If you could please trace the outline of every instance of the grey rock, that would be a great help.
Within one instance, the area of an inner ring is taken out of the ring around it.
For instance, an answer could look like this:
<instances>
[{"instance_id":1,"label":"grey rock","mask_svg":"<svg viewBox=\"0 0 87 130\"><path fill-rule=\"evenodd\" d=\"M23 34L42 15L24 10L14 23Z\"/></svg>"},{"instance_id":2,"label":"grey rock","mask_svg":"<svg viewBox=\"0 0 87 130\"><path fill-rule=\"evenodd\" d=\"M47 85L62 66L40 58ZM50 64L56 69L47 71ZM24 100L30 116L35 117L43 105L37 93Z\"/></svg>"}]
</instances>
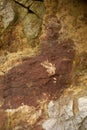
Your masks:
<instances>
[{"instance_id":1,"label":"grey rock","mask_svg":"<svg viewBox=\"0 0 87 130\"><path fill-rule=\"evenodd\" d=\"M79 128L79 130L87 130L87 117L86 117Z\"/></svg>"},{"instance_id":2,"label":"grey rock","mask_svg":"<svg viewBox=\"0 0 87 130\"><path fill-rule=\"evenodd\" d=\"M69 104L65 107L65 110L69 118L73 116L73 100L70 100Z\"/></svg>"},{"instance_id":3,"label":"grey rock","mask_svg":"<svg viewBox=\"0 0 87 130\"><path fill-rule=\"evenodd\" d=\"M0 11L4 9L6 5L8 0L0 0Z\"/></svg>"},{"instance_id":4,"label":"grey rock","mask_svg":"<svg viewBox=\"0 0 87 130\"><path fill-rule=\"evenodd\" d=\"M45 121L42 126L45 130L87 130L87 95L86 97L82 97L77 99L78 106L79 110L76 114L74 114L74 110L72 109L76 106L74 106L75 104L73 103L73 99L68 100L70 99L67 97L60 98L58 101L51 101L48 106L48 116L49 116L48 120ZM66 102L64 101L65 99L66 101Z\"/></svg>"},{"instance_id":5,"label":"grey rock","mask_svg":"<svg viewBox=\"0 0 87 130\"><path fill-rule=\"evenodd\" d=\"M50 130L54 128L56 124L57 120L56 118L51 118L53 119L48 119L47 121L43 123L43 128L47 130Z\"/></svg>"},{"instance_id":6,"label":"grey rock","mask_svg":"<svg viewBox=\"0 0 87 130\"><path fill-rule=\"evenodd\" d=\"M54 103L56 102L51 101L48 105L48 114L50 118L54 118L52 117L56 118L58 115L59 114L57 108L58 110L58 106Z\"/></svg>"},{"instance_id":7,"label":"grey rock","mask_svg":"<svg viewBox=\"0 0 87 130\"><path fill-rule=\"evenodd\" d=\"M23 23L24 32L27 38L30 40L34 39L39 35L41 27L41 23L42 21L34 14L28 14L24 19L22 23Z\"/></svg>"},{"instance_id":8,"label":"grey rock","mask_svg":"<svg viewBox=\"0 0 87 130\"><path fill-rule=\"evenodd\" d=\"M15 17L15 13L12 6L10 2L8 2L5 6L5 8L1 11L0 12L0 16L2 16L2 20L4 27L4 29L6 29L14 19Z\"/></svg>"},{"instance_id":9,"label":"grey rock","mask_svg":"<svg viewBox=\"0 0 87 130\"><path fill-rule=\"evenodd\" d=\"M78 103L79 111L87 111L87 97L82 97L78 99Z\"/></svg>"},{"instance_id":10,"label":"grey rock","mask_svg":"<svg viewBox=\"0 0 87 130\"><path fill-rule=\"evenodd\" d=\"M78 99L78 105L80 116L83 120L86 116L87 114L87 97L82 97Z\"/></svg>"},{"instance_id":11,"label":"grey rock","mask_svg":"<svg viewBox=\"0 0 87 130\"><path fill-rule=\"evenodd\" d=\"M86 118L83 123L83 125L85 128L86 130L87 128L87 118Z\"/></svg>"},{"instance_id":12,"label":"grey rock","mask_svg":"<svg viewBox=\"0 0 87 130\"><path fill-rule=\"evenodd\" d=\"M69 100L71 101L69 103L64 105L60 111L60 115L62 122L64 120L68 120L70 118L74 116L73 113L73 100Z\"/></svg>"},{"instance_id":13,"label":"grey rock","mask_svg":"<svg viewBox=\"0 0 87 130\"><path fill-rule=\"evenodd\" d=\"M73 121L77 129L78 130L78 129L81 125L83 119L81 118L80 114L78 114L74 117L76 118L73 118Z\"/></svg>"},{"instance_id":14,"label":"grey rock","mask_svg":"<svg viewBox=\"0 0 87 130\"><path fill-rule=\"evenodd\" d=\"M65 121L64 124L64 130L76 130L75 127L75 126L72 120L67 120L69 121Z\"/></svg>"}]
</instances>

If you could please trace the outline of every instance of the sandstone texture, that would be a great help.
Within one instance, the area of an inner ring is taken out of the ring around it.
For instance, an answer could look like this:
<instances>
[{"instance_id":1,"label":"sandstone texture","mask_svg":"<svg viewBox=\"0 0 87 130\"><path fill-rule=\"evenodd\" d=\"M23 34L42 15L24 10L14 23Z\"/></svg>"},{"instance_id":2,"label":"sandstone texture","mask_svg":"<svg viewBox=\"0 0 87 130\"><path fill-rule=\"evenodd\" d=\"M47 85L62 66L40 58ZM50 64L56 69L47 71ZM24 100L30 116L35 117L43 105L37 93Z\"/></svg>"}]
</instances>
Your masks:
<instances>
[{"instance_id":1,"label":"sandstone texture","mask_svg":"<svg viewBox=\"0 0 87 130\"><path fill-rule=\"evenodd\" d=\"M85 0L47 0L0 0L0 130L87 130L87 23L87 1Z\"/></svg>"}]
</instances>

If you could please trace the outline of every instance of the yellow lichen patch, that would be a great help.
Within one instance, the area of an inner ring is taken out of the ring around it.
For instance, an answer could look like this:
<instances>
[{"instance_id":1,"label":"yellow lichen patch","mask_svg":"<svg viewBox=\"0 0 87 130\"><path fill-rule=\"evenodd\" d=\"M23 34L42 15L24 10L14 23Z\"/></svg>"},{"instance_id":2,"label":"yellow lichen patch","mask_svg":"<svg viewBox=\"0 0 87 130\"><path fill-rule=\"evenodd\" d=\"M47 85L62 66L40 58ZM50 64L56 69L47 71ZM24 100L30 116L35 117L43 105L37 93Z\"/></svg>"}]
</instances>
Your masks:
<instances>
[{"instance_id":1,"label":"yellow lichen patch","mask_svg":"<svg viewBox=\"0 0 87 130\"><path fill-rule=\"evenodd\" d=\"M13 109L6 109L5 112L7 116L8 120L7 119L7 123L5 127L6 127L6 130L10 130L8 129L13 128L20 127L20 124L22 127L25 122L29 127L39 123L39 125L40 125L42 121L46 118L48 114L47 115L48 109L47 110L48 106L48 99L46 100L39 101L38 99L38 102L40 105L36 107L25 105L22 103L22 105L17 108Z\"/></svg>"},{"instance_id":2,"label":"yellow lichen patch","mask_svg":"<svg viewBox=\"0 0 87 130\"><path fill-rule=\"evenodd\" d=\"M8 71L8 70L17 65L20 63L22 63L22 59L25 57L30 57L36 55L38 51L38 47L37 47L33 49L31 48L25 48L24 50L12 53L9 53L8 51L7 55L4 55L0 57L0 75L2 75Z\"/></svg>"},{"instance_id":3,"label":"yellow lichen patch","mask_svg":"<svg viewBox=\"0 0 87 130\"><path fill-rule=\"evenodd\" d=\"M43 115L42 115L45 119L48 115L48 104L49 102L48 95L46 95L45 93L42 95L45 95L45 99L40 100L36 101L40 104L40 110L41 110Z\"/></svg>"},{"instance_id":4,"label":"yellow lichen patch","mask_svg":"<svg viewBox=\"0 0 87 130\"><path fill-rule=\"evenodd\" d=\"M15 109L7 109L6 112L8 116L9 120L10 118L13 126L12 127L16 124L16 125L20 123L21 122L26 122L30 125L36 124L35 123L39 117L40 117L42 113L41 110L37 110L35 107L31 107L26 105L23 105Z\"/></svg>"},{"instance_id":5,"label":"yellow lichen patch","mask_svg":"<svg viewBox=\"0 0 87 130\"><path fill-rule=\"evenodd\" d=\"M87 95L86 89L87 91L87 86L75 86L71 85L70 87L64 90L63 95L66 95L70 97L77 97L85 95Z\"/></svg>"}]
</instances>

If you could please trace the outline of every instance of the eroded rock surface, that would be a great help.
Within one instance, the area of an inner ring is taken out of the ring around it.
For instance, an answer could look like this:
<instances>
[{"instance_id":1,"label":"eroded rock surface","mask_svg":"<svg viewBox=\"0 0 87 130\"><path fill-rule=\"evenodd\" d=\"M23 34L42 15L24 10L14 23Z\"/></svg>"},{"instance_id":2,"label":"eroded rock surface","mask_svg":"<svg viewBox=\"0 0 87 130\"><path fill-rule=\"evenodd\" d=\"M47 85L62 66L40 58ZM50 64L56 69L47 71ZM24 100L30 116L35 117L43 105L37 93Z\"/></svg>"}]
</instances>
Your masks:
<instances>
[{"instance_id":1,"label":"eroded rock surface","mask_svg":"<svg viewBox=\"0 0 87 130\"><path fill-rule=\"evenodd\" d=\"M55 0L17 0L8 0L10 1L1 0L0 3L0 66L0 129L3 130L53 130L87 130L87 67L87 35L87 28L86 24L87 20L87 2L84 0L70 0L72 1L64 0L59 1Z\"/></svg>"},{"instance_id":2,"label":"eroded rock surface","mask_svg":"<svg viewBox=\"0 0 87 130\"><path fill-rule=\"evenodd\" d=\"M70 85L72 78L73 65L73 61L75 56L75 51L73 41L69 40L59 43L58 41L59 37L59 33L61 26L61 25L56 16L53 12L49 12L44 18L44 28L45 33L43 32L40 38L41 48L41 52L36 57L32 58L27 58L23 59L22 64L9 70L7 74L2 78L4 78L3 87L3 97L5 101L3 105L4 108L14 108L19 106L23 103L26 105L33 105L37 106L39 101L40 101L46 98L50 99L54 99L60 96L61 92L67 87ZM55 4L54 2L53 7Z\"/></svg>"},{"instance_id":3,"label":"eroded rock surface","mask_svg":"<svg viewBox=\"0 0 87 130\"><path fill-rule=\"evenodd\" d=\"M15 17L15 13L11 3L5 0L1 0L3 1L0 1L0 5L1 9L0 14L0 36L6 28L14 21Z\"/></svg>"},{"instance_id":4,"label":"eroded rock surface","mask_svg":"<svg viewBox=\"0 0 87 130\"><path fill-rule=\"evenodd\" d=\"M43 100L44 96L48 96L48 98L55 98L59 96L61 91L63 91L63 88L65 88L70 84L71 80L72 69L74 54L73 45L72 48L70 43L65 43L58 45L57 42L54 48L52 45L48 48L46 47L47 51L46 53L43 53L38 56L34 58L29 59L25 59L22 64L16 67L15 67L11 70L4 76L3 91L3 96L5 100L5 104L6 108L9 108L13 106L13 107L21 105L22 101L25 104L33 105L34 103L37 104L38 100L39 100L42 98ZM45 50L43 51L45 52ZM70 49L70 53L69 51ZM68 81L67 79L68 77Z\"/></svg>"},{"instance_id":5,"label":"eroded rock surface","mask_svg":"<svg viewBox=\"0 0 87 130\"><path fill-rule=\"evenodd\" d=\"M48 120L43 123L43 125L42 125L45 130L65 130L63 129L68 130L86 130L87 128L87 95L86 97L82 97L77 99L72 99L71 97L71 99L68 97L62 97L57 101L53 102L53 101L50 102L48 106L48 113L49 117ZM78 111L75 111L76 110Z\"/></svg>"},{"instance_id":6,"label":"eroded rock surface","mask_svg":"<svg viewBox=\"0 0 87 130\"><path fill-rule=\"evenodd\" d=\"M0 11L4 8L7 3L7 1L5 0L0 0Z\"/></svg>"},{"instance_id":7,"label":"eroded rock surface","mask_svg":"<svg viewBox=\"0 0 87 130\"><path fill-rule=\"evenodd\" d=\"M2 8L0 12L0 36L1 34L0 41L0 45L4 50L9 51L10 47L12 51L12 49L14 45L12 44L17 43L18 39L19 40L19 44L15 44L17 45L16 50L14 48L14 52L22 47L26 46L31 45L35 47L39 42L38 39L41 32L42 19L45 11L44 4L41 0L41 2L39 1L18 1L14 0L8 1L3 0L1 1L0 2L0 7ZM19 35L18 32L14 32L15 29L16 27L19 32L19 25L21 29L21 31ZM19 46L21 38L24 37L26 41L27 42L23 42L24 40L20 43L23 44ZM11 34L14 34L13 38L12 38Z\"/></svg>"}]
</instances>

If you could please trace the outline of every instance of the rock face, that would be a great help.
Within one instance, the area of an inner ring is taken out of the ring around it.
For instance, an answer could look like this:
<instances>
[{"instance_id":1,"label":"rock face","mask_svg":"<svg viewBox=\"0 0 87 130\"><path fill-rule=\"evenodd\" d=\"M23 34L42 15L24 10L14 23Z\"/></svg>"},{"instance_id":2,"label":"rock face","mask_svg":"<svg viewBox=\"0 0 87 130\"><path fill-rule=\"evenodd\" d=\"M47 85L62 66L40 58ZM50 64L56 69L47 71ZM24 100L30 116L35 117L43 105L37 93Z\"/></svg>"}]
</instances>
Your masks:
<instances>
[{"instance_id":1,"label":"rock face","mask_svg":"<svg viewBox=\"0 0 87 130\"><path fill-rule=\"evenodd\" d=\"M34 58L25 59L25 61L23 61L22 65L12 68L4 77L3 90L3 96L5 100L4 106L7 108L14 107L18 107L22 103L32 105L35 103L36 104L38 104L38 100L41 99L45 98L46 95L48 98L57 98L60 94L61 90L62 92L64 87L65 88L69 85L71 81L72 67L74 55L73 45L72 44L72 48L70 43L64 43L60 45L59 46L56 42L56 45L54 45L48 48L46 46L46 54L44 49L44 53L43 53L38 56ZM70 52L67 51L70 50ZM51 89L54 88L53 90ZM68 77L68 81L67 79ZM56 47L53 47L54 46Z\"/></svg>"},{"instance_id":2,"label":"rock face","mask_svg":"<svg viewBox=\"0 0 87 130\"><path fill-rule=\"evenodd\" d=\"M87 95L86 97L82 97L77 99L78 100L69 99L69 97L62 97L57 101L53 102L55 101L51 101L48 106L48 113L49 117L48 120L43 123L43 125L42 125L45 130L65 130L63 129L68 130L86 130L87 128ZM76 110L78 111L75 111Z\"/></svg>"},{"instance_id":3,"label":"rock face","mask_svg":"<svg viewBox=\"0 0 87 130\"><path fill-rule=\"evenodd\" d=\"M87 19L87 2L84 0L70 0L43 0L10 0L6 1L4 0L0 0L0 130L87 130L87 57L87 25L86 27Z\"/></svg>"},{"instance_id":4,"label":"rock face","mask_svg":"<svg viewBox=\"0 0 87 130\"><path fill-rule=\"evenodd\" d=\"M2 0L1 2L0 0L0 5L1 9L0 14L0 36L1 34L0 41L0 46L8 51L8 49L13 48L14 41L16 44L18 39L23 39L20 37L24 37L26 41L26 43L22 42L24 41L20 42L24 45L20 45L23 46L27 46L28 44L34 46L38 43L38 38L40 34L41 30L42 21L43 15L45 10L43 2L37 1L35 1L35 2L31 0L32 1L18 1L14 0L8 1ZM18 33L14 31L16 27L19 31L19 25L21 29L21 30L20 34L16 34ZM20 46L18 46L20 43L18 44L16 50L17 48L20 49ZM11 35L11 34L14 34L13 39ZM10 46L11 44L12 46L12 47ZM14 51L15 53L15 48ZM16 38L17 37L19 38ZM6 47L7 46L9 47Z\"/></svg>"},{"instance_id":5,"label":"rock face","mask_svg":"<svg viewBox=\"0 0 87 130\"><path fill-rule=\"evenodd\" d=\"M1 9L0 14L0 20L1 18L0 22L1 20L0 30L0 34L13 22L15 18L15 14L12 6L11 3L5 0L1 0L3 1L0 1L0 9L1 7L0 11Z\"/></svg>"},{"instance_id":6,"label":"rock face","mask_svg":"<svg viewBox=\"0 0 87 130\"><path fill-rule=\"evenodd\" d=\"M28 14L23 21L24 31L25 34L27 38L29 38L31 40L37 38L41 29L41 20L39 19L38 18L35 14L31 15L33 14Z\"/></svg>"},{"instance_id":7,"label":"rock face","mask_svg":"<svg viewBox=\"0 0 87 130\"><path fill-rule=\"evenodd\" d=\"M0 0L0 11L5 8L5 6L7 3L7 1L5 0Z\"/></svg>"},{"instance_id":8,"label":"rock face","mask_svg":"<svg viewBox=\"0 0 87 130\"><path fill-rule=\"evenodd\" d=\"M75 54L74 45L72 41L70 40L68 40L62 43L63 42L59 43L58 41L59 37L59 33L61 26L60 22L58 21L56 15L49 12L49 14L45 17L44 21L45 31L45 35L43 32L40 38L41 47L41 51L40 54L33 58L26 58L23 62L22 60L22 64L9 70L7 74L2 78L4 78L3 87L3 97L5 100L4 104L3 105L4 108L13 108L18 107L23 103L26 105L38 105L38 100L42 101L41 100L46 98L50 99L54 99L60 96L60 95L64 88L68 87L68 85L70 85L72 77L73 66L73 62ZM47 24L47 20L49 21ZM29 33L31 32L29 31L28 31Z\"/></svg>"}]
</instances>

